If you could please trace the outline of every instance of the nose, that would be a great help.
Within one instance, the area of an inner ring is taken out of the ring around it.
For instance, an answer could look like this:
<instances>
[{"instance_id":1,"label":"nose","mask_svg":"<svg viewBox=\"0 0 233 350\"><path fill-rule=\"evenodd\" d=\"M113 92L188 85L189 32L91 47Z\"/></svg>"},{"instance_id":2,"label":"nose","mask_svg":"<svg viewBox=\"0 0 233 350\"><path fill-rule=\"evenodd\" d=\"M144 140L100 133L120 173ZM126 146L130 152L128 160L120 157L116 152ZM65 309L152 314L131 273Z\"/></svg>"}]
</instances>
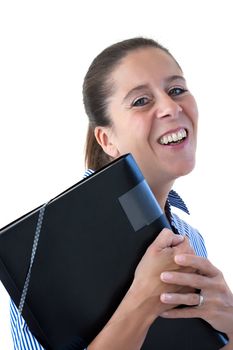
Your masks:
<instances>
[{"instance_id":1,"label":"nose","mask_svg":"<svg viewBox=\"0 0 233 350\"><path fill-rule=\"evenodd\" d=\"M168 117L177 118L182 110L182 107L170 96L166 93L162 93L158 98L157 101L156 106L157 104L156 114L157 118L161 118Z\"/></svg>"}]
</instances>

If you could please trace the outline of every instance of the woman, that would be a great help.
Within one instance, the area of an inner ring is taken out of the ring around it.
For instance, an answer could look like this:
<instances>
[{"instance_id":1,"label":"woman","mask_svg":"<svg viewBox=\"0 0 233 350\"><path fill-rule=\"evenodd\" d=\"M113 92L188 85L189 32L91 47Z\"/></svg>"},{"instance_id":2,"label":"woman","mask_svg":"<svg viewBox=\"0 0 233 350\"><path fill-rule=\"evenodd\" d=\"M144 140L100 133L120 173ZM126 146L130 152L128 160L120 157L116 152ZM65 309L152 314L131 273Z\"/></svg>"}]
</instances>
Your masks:
<instances>
[{"instance_id":1,"label":"woman","mask_svg":"<svg viewBox=\"0 0 233 350\"><path fill-rule=\"evenodd\" d=\"M182 71L179 65L167 49L150 39L134 38L113 45L98 55L92 63L85 78L83 87L84 103L89 120L89 128L87 138L86 159L88 168L95 170L123 154L131 152L134 157L172 226L174 233L164 229L145 253L135 272L134 280L128 292L108 323L87 348L91 350L100 349L122 349L133 350L140 349L153 322L160 316L164 318L201 318L209 323L216 331L225 333L230 341L223 349L233 348L233 296L226 283L221 272L207 259L203 240L199 233L171 212L171 205L177 206L187 212L187 208L179 196L171 189L176 179L191 172L195 164L198 114L195 100L189 91ZM186 308L175 308L183 303ZM32 344L24 349L35 349Z\"/></svg>"}]
</instances>

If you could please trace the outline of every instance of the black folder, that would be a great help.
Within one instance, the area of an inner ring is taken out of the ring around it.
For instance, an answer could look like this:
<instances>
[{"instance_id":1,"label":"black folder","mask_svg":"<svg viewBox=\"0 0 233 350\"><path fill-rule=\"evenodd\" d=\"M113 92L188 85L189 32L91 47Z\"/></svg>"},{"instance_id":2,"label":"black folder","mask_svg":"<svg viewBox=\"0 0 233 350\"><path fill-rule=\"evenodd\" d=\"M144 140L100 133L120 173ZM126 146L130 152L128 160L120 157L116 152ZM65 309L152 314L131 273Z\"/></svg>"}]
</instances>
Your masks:
<instances>
[{"instance_id":1,"label":"black folder","mask_svg":"<svg viewBox=\"0 0 233 350\"><path fill-rule=\"evenodd\" d=\"M76 349L75 344L82 346L88 345L104 326L112 315L127 291L133 279L135 269L146 249L164 227L171 227L132 156L128 154L119 158L87 178L82 180L47 203L18 219L0 230L0 279L15 303L18 307L24 293L25 300L22 310L22 314L33 334L44 347L49 350ZM166 320L159 317L151 327L143 348L145 350L178 348L182 350L212 350L219 349L223 344L218 335L207 323L199 319L181 320ZM35 236L38 226L38 218L41 225L37 245L35 250ZM25 279L29 282L25 291ZM43 209L44 215L40 217Z\"/></svg>"}]
</instances>

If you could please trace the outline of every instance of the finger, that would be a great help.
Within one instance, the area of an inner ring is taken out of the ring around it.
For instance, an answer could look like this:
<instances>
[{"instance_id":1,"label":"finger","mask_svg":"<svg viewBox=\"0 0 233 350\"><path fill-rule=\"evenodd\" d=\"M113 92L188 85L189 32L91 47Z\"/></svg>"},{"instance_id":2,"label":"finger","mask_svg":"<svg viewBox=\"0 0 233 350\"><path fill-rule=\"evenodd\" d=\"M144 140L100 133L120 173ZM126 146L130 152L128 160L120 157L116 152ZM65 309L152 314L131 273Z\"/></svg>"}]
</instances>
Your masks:
<instances>
[{"instance_id":1,"label":"finger","mask_svg":"<svg viewBox=\"0 0 233 350\"><path fill-rule=\"evenodd\" d=\"M202 289L207 287L211 287L211 283L212 283L211 279L205 276L195 273L189 273L173 271L167 271L161 273L160 277L162 281L169 284L173 284L181 286L188 286L197 289Z\"/></svg>"},{"instance_id":2,"label":"finger","mask_svg":"<svg viewBox=\"0 0 233 350\"><path fill-rule=\"evenodd\" d=\"M164 312L159 316L166 318L203 318L203 312L200 308L190 307L186 307L178 309L172 309Z\"/></svg>"},{"instance_id":3,"label":"finger","mask_svg":"<svg viewBox=\"0 0 233 350\"><path fill-rule=\"evenodd\" d=\"M180 255L176 255L175 258L175 262L179 265L192 267L196 270L201 274L211 277L214 277L219 274L219 270L213 265L211 263L207 258L202 257L190 254L182 254Z\"/></svg>"},{"instance_id":4,"label":"finger","mask_svg":"<svg viewBox=\"0 0 233 350\"><path fill-rule=\"evenodd\" d=\"M184 241L184 237L182 235L174 234L171 230L164 228L156 238L152 244L155 245L158 250L160 250L177 245L182 242Z\"/></svg>"},{"instance_id":5,"label":"finger","mask_svg":"<svg viewBox=\"0 0 233 350\"><path fill-rule=\"evenodd\" d=\"M171 244L172 247L174 247L178 245L183 242L184 242L185 238L184 236L178 234L174 234Z\"/></svg>"},{"instance_id":6,"label":"finger","mask_svg":"<svg viewBox=\"0 0 233 350\"><path fill-rule=\"evenodd\" d=\"M162 293L160 297L161 302L165 303L164 304L183 305L192 306L196 306L199 304L200 300L200 295L196 293L179 294L177 293Z\"/></svg>"}]
</instances>

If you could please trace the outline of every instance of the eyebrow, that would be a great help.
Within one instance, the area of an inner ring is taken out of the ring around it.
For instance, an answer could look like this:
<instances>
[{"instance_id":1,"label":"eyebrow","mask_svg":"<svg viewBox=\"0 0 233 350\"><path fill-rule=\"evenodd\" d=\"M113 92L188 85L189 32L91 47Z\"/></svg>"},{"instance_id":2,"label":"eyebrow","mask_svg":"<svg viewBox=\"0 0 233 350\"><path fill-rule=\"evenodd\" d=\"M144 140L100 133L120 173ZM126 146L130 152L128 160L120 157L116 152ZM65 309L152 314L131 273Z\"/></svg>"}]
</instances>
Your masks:
<instances>
[{"instance_id":1,"label":"eyebrow","mask_svg":"<svg viewBox=\"0 0 233 350\"><path fill-rule=\"evenodd\" d=\"M139 85L130 90L123 99L123 103L127 100L133 95L143 90L143 91L147 89L149 90L149 84L141 84L143 85ZM175 80L183 80L181 81L186 82L185 78L183 76L179 75L173 75L166 78L165 77L165 82L166 84L170 83Z\"/></svg>"}]
</instances>

